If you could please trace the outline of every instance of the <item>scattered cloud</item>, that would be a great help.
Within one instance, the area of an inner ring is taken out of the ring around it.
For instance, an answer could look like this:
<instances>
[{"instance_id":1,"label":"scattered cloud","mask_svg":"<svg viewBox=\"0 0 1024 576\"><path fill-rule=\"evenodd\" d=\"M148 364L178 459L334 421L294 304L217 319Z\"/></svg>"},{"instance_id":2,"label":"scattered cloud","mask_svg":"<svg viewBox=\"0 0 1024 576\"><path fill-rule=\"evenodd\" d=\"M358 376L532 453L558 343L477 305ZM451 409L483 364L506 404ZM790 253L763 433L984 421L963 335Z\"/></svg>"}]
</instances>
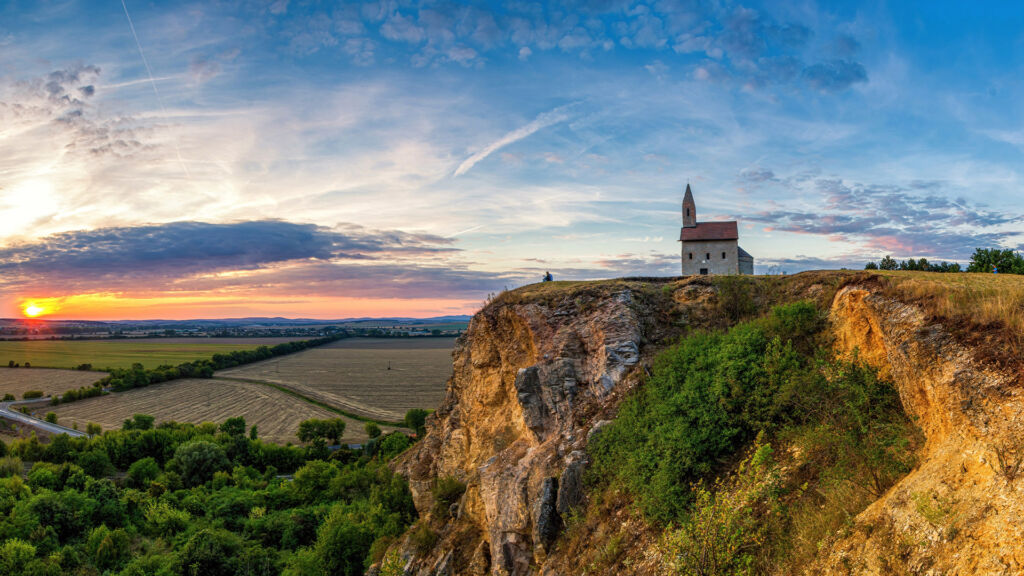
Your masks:
<instances>
[{"instance_id":1,"label":"scattered cloud","mask_svg":"<svg viewBox=\"0 0 1024 576\"><path fill-rule=\"evenodd\" d=\"M1013 241L1019 234L1015 229L1024 219L1024 214L995 211L961 198L951 199L935 193L935 183L912 182L909 186L877 185L853 183L840 179L818 179L806 185L797 184L791 181L786 184L822 200L814 210L775 209L747 216L746 220L766 224L771 230L813 235L862 246L866 250L891 254L897 257L920 257L958 259L967 259L976 247L997 247Z\"/></svg>"}]
</instances>

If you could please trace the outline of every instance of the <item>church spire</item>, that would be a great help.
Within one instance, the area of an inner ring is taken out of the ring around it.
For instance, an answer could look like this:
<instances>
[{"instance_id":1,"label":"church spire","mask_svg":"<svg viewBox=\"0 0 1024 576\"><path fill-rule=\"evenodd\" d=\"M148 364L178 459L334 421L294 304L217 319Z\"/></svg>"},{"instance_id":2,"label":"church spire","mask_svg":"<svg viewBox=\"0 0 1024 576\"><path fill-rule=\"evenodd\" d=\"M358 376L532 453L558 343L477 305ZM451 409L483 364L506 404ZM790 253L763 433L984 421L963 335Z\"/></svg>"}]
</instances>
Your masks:
<instances>
[{"instance_id":1,"label":"church spire","mask_svg":"<svg viewBox=\"0 0 1024 576\"><path fill-rule=\"evenodd\" d=\"M683 228L689 228L696 227L696 211L695 204L689 182L687 184L682 205L682 212Z\"/></svg>"}]
</instances>

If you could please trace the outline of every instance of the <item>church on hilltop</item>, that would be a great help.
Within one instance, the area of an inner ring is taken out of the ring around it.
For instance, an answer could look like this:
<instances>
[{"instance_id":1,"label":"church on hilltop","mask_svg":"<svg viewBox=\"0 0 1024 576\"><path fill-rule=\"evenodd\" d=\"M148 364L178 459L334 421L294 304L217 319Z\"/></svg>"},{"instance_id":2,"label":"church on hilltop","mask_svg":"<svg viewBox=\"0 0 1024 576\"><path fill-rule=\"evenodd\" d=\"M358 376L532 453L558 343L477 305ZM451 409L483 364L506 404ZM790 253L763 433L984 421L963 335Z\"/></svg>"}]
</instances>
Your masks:
<instances>
[{"instance_id":1,"label":"church on hilltop","mask_svg":"<svg viewBox=\"0 0 1024 576\"><path fill-rule=\"evenodd\" d=\"M697 222L695 205L690 185L687 184L682 205L682 226L679 240L682 244L682 275L735 274L753 274L753 257L738 245L738 226L736 221L704 222Z\"/></svg>"}]
</instances>

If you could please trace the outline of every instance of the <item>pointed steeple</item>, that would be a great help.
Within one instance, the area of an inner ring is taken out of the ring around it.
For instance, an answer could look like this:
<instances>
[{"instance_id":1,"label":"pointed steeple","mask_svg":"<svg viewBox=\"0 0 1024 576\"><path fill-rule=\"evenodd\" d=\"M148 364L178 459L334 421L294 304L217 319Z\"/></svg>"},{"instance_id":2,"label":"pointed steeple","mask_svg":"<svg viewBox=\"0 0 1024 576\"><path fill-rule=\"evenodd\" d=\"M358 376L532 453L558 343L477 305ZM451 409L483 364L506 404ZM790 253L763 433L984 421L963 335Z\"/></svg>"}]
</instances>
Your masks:
<instances>
[{"instance_id":1,"label":"pointed steeple","mask_svg":"<svg viewBox=\"0 0 1024 576\"><path fill-rule=\"evenodd\" d=\"M682 219L684 228L696 227L697 223L696 218L696 211L695 204L689 182L687 184L682 205Z\"/></svg>"}]
</instances>

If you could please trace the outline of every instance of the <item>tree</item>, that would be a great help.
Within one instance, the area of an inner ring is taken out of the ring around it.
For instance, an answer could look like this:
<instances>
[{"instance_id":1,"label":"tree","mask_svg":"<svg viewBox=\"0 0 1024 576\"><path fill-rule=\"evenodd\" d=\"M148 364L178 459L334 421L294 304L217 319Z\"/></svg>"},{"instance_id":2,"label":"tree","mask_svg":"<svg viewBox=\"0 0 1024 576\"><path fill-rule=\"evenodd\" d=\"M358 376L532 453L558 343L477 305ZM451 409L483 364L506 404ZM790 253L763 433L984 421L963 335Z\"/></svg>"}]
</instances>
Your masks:
<instances>
[{"instance_id":1,"label":"tree","mask_svg":"<svg viewBox=\"0 0 1024 576\"><path fill-rule=\"evenodd\" d=\"M235 417L225 420L220 427L220 431L226 433L231 436L241 436L245 434L246 424L244 417Z\"/></svg>"},{"instance_id":2,"label":"tree","mask_svg":"<svg viewBox=\"0 0 1024 576\"><path fill-rule=\"evenodd\" d=\"M103 431L101 426L99 424L92 422L88 422L86 426L86 431L90 436L102 434Z\"/></svg>"},{"instance_id":3,"label":"tree","mask_svg":"<svg viewBox=\"0 0 1024 576\"><path fill-rule=\"evenodd\" d=\"M405 425L409 428L415 430L418 438L422 438L425 433L425 421L429 412L426 410L418 408L414 408L409 410L406 414L404 420Z\"/></svg>"},{"instance_id":4,"label":"tree","mask_svg":"<svg viewBox=\"0 0 1024 576\"><path fill-rule=\"evenodd\" d=\"M971 258L971 262L967 268L967 272L976 272L989 273L993 272L993 268L997 269L999 273L1024 274L1024 257L1012 250L988 249L977 248Z\"/></svg>"},{"instance_id":5,"label":"tree","mask_svg":"<svg viewBox=\"0 0 1024 576\"><path fill-rule=\"evenodd\" d=\"M340 439L344 432L346 426L344 420L340 419L308 419L300 423L297 435L300 440L304 442L310 442L318 438L331 441L336 444L340 442Z\"/></svg>"},{"instance_id":6,"label":"tree","mask_svg":"<svg viewBox=\"0 0 1024 576\"><path fill-rule=\"evenodd\" d=\"M36 548L30 544L15 538L6 541L0 548L0 573L7 574L22 574L26 564L34 558L36 554Z\"/></svg>"},{"instance_id":7,"label":"tree","mask_svg":"<svg viewBox=\"0 0 1024 576\"><path fill-rule=\"evenodd\" d=\"M879 265L879 269L884 270L896 270L899 266L898 264L891 256L887 255L880 261Z\"/></svg>"},{"instance_id":8,"label":"tree","mask_svg":"<svg viewBox=\"0 0 1024 576\"><path fill-rule=\"evenodd\" d=\"M215 472L227 470L231 467L223 449L217 444L207 441L193 441L181 445L177 449L171 463L180 473L185 484L190 487L203 484L211 479Z\"/></svg>"},{"instance_id":9,"label":"tree","mask_svg":"<svg viewBox=\"0 0 1024 576\"><path fill-rule=\"evenodd\" d=\"M254 441L258 439L258 429L257 425L254 425L250 428L249 433L249 438Z\"/></svg>"},{"instance_id":10,"label":"tree","mask_svg":"<svg viewBox=\"0 0 1024 576\"><path fill-rule=\"evenodd\" d=\"M47 412L45 416L45 420L50 423L56 424L58 420L57 414L54 412Z\"/></svg>"},{"instance_id":11,"label":"tree","mask_svg":"<svg viewBox=\"0 0 1024 576\"><path fill-rule=\"evenodd\" d=\"M371 440L380 436L382 432L380 427L375 423L371 422L367 422L364 427L366 433Z\"/></svg>"},{"instance_id":12,"label":"tree","mask_svg":"<svg viewBox=\"0 0 1024 576\"><path fill-rule=\"evenodd\" d=\"M868 262L865 267L865 270L878 270L879 268L877 264L873 262Z\"/></svg>"},{"instance_id":13,"label":"tree","mask_svg":"<svg viewBox=\"0 0 1024 576\"><path fill-rule=\"evenodd\" d=\"M143 488L158 477L161 471L159 465L153 457L147 457L134 462L128 469L128 477L133 485L139 488Z\"/></svg>"},{"instance_id":14,"label":"tree","mask_svg":"<svg viewBox=\"0 0 1024 576\"><path fill-rule=\"evenodd\" d=\"M138 430L143 431L152 429L155 419L153 416L142 414L134 414L132 419L126 419L123 424L122 429L125 430Z\"/></svg>"},{"instance_id":15,"label":"tree","mask_svg":"<svg viewBox=\"0 0 1024 576\"><path fill-rule=\"evenodd\" d=\"M179 555L180 573L186 576L234 576L237 572L237 556L242 547L241 541L236 535L221 529L204 529L195 533L188 541Z\"/></svg>"}]
</instances>

